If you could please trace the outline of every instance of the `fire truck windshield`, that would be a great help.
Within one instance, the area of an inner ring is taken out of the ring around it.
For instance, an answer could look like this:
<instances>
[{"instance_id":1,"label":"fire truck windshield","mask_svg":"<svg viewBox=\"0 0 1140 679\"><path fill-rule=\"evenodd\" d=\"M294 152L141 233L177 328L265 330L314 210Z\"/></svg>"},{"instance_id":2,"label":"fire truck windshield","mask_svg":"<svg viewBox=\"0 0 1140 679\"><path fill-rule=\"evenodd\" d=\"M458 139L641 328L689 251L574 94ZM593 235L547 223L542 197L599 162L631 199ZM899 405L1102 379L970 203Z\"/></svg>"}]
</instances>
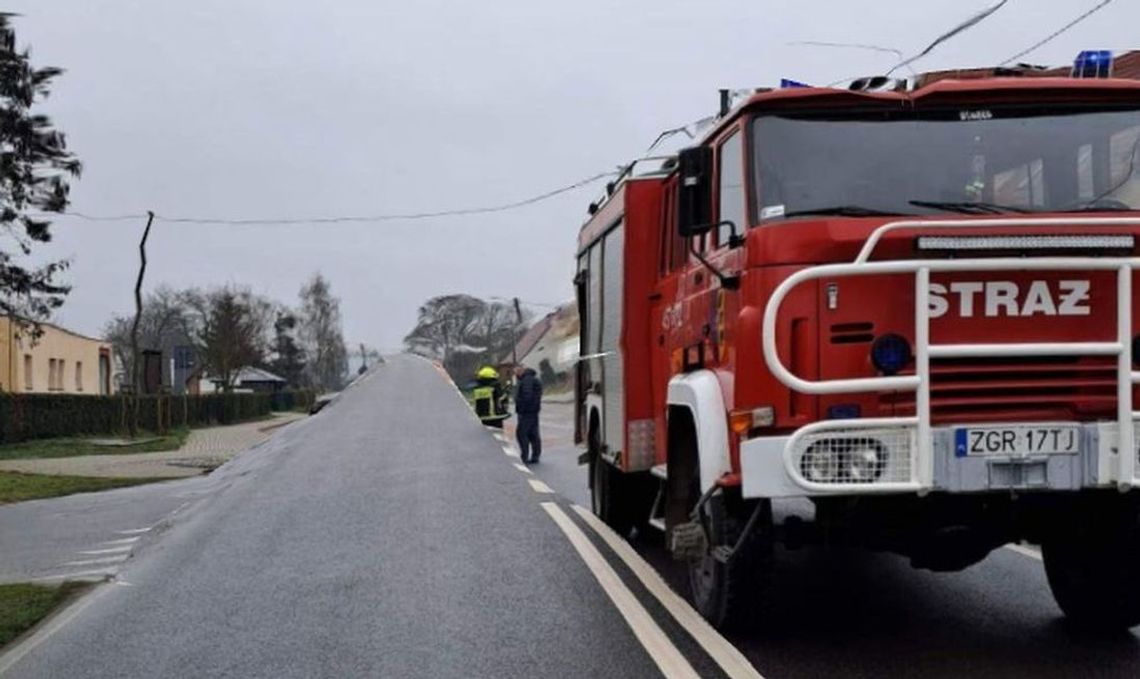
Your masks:
<instances>
[{"instance_id":1,"label":"fire truck windshield","mask_svg":"<svg viewBox=\"0 0 1140 679\"><path fill-rule=\"evenodd\" d=\"M760 116L752 124L754 186L759 222L822 214L848 215L961 213L974 214L1140 209L1140 110L1051 110L1040 108L1033 110L971 108L932 112L893 113L840 118Z\"/></svg>"}]
</instances>

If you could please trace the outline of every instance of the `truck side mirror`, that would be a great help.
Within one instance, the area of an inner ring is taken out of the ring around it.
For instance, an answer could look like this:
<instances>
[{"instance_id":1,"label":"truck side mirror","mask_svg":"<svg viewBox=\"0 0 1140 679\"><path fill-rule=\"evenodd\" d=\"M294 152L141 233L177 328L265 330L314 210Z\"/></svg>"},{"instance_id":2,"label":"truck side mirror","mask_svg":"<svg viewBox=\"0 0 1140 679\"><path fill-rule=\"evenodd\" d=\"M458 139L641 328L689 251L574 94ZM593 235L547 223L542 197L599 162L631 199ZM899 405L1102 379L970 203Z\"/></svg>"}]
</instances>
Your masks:
<instances>
[{"instance_id":1,"label":"truck side mirror","mask_svg":"<svg viewBox=\"0 0 1140 679\"><path fill-rule=\"evenodd\" d=\"M679 234L683 237L698 236L714 228L711 217L713 152L711 147L699 146L681 150L678 158L679 178L677 222Z\"/></svg>"}]
</instances>

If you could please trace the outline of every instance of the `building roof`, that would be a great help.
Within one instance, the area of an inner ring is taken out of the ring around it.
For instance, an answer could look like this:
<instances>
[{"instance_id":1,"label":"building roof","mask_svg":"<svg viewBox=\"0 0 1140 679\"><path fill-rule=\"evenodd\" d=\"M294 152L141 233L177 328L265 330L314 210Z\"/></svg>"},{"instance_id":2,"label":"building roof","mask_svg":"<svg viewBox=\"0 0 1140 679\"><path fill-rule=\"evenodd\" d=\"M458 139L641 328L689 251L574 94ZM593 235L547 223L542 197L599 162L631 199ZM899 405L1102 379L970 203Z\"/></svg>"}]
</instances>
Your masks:
<instances>
[{"instance_id":1,"label":"building roof","mask_svg":"<svg viewBox=\"0 0 1140 679\"><path fill-rule=\"evenodd\" d=\"M920 75L916 83L918 88L944 80L972 80L992 77L1003 73L1000 69L992 67L983 68L955 69L928 72ZM1140 79L1140 51L1133 50L1114 56L1111 77L1121 79ZM1072 71L1072 65L1052 68L1021 65L1017 68L1005 69L1006 73L1028 78L1053 77L1069 77Z\"/></svg>"},{"instance_id":2,"label":"building roof","mask_svg":"<svg viewBox=\"0 0 1140 679\"><path fill-rule=\"evenodd\" d=\"M109 344L107 340L87 335L74 331L52 322L46 321L36 321L25 318L14 316L10 314L0 315L3 319L13 320L19 324L35 325L52 328L56 330L73 336L80 339L96 342L104 344Z\"/></svg>"},{"instance_id":3,"label":"building roof","mask_svg":"<svg viewBox=\"0 0 1140 679\"><path fill-rule=\"evenodd\" d=\"M516 344L513 353L521 360L530 352L550 329L553 319L554 313L550 313L532 325L523 335Z\"/></svg>"},{"instance_id":4,"label":"building roof","mask_svg":"<svg viewBox=\"0 0 1140 679\"><path fill-rule=\"evenodd\" d=\"M247 367L240 370L234 380L237 385L246 382L272 382L285 383L288 381L281 377L263 369L252 367Z\"/></svg>"}]
</instances>

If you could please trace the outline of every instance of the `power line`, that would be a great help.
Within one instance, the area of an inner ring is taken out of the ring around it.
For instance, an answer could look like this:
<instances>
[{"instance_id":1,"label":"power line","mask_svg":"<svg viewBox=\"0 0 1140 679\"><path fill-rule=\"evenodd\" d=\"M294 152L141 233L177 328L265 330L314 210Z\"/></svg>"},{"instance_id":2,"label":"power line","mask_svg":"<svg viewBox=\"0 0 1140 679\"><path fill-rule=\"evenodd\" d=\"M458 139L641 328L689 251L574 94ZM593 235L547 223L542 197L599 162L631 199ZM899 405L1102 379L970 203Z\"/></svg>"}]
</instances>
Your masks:
<instances>
[{"instance_id":1,"label":"power line","mask_svg":"<svg viewBox=\"0 0 1140 679\"><path fill-rule=\"evenodd\" d=\"M106 216L91 215L83 213L71 211L61 213L49 212L34 213L38 217L43 217L50 218L62 216L73 217L87 221L100 222L127 221L134 221L148 218L148 213L129 214Z\"/></svg>"},{"instance_id":2,"label":"power line","mask_svg":"<svg viewBox=\"0 0 1140 679\"><path fill-rule=\"evenodd\" d=\"M899 49L870 44L806 40L802 41L792 41L785 44L791 46L808 46L832 48L836 48L859 49L894 54L901 61L905 59L904 53Z\"/></svg>"},{"instance_id":3,"label":"power line","mask_svg":"<svg viewBox=\"0 0 1140 679\"><path fill-rule=\"evenodd\" d=\"M1114 0L1102 0L1098 4L1043 39L1003 61L1000 65L1004 66L1032 52L1056 38L1083 21L1112 2Z\"/></svg>"},{"instance_id":4,"label":"power line","mask_svg":"<svg viewBox=\"0 0 1140 679\"><path fill-rule=\"evenodd\" d=\"M314 224L393 221L402 220L416 220L443 217L493 213L511 210L537 203L567 192L586 186L619 173L615 170L596 174L568 185L526 199L498 205L447 210L430 212L381 214L369 216L342 216L311 218L273 218L233 219L190 217L169 217L160 215L161 220L170 223L246 225L291 224Z\"/></svg>"},{"instance_id":5,"label":"power line","mask_svg":"<svg viewBox=\"0 0 1140 679\"><path fill-rule=\"evenodd\" d=\"M888 76L900 67L907 66L931 53L937 46L978 24L996 12L1009 2L1006 0L998 0L1000 1L986 9L979 12L938 37L919 53L907 59L902 60L884 74Z\"/></svg>"},{"instance_id":6,"label":"power line","mask_svg":"<svg viewBox=\"0 0 1140 679\"><path fill-rule=\"evenodd\" d=\"M170 223L212 225L270 225L305 224L360 223L423 219L503 212L534 204L594 183L602 179L618 175L618 170L599 173L562 187L520 200L504 204L429 212L380 214L368 216L337 216L306 218L295 217L235 219L188 216L167 216L156 212L155 220ZM88 221L107 222L145 219L148 215L144 213L103 216L70 211L63 213L41 213L46 217L70 216Z\"/></svg>"}]
</instances>

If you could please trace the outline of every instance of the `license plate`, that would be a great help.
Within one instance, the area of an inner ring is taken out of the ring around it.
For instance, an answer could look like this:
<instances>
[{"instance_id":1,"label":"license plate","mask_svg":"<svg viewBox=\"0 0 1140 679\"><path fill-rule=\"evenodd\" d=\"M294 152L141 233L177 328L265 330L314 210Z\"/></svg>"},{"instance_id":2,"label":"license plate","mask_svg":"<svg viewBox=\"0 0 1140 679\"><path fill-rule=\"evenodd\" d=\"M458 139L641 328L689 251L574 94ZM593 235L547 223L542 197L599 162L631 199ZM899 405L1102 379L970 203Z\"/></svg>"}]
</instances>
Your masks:
<instances>
[{"instance_id":1,"label":"license plate","mask_svg":"<svg viewBox=\"0 0 1140 679\"><path fill-rule=\"evenodd\" d=\"M955 430L955 453L957 457L994 455L1005 456L1023 456L1043 454L1073 454L1079 452L1080 444L1079 427L1072 425L1008 425L1004 426L959 428Z\"/></svg>"}]
</instances>

